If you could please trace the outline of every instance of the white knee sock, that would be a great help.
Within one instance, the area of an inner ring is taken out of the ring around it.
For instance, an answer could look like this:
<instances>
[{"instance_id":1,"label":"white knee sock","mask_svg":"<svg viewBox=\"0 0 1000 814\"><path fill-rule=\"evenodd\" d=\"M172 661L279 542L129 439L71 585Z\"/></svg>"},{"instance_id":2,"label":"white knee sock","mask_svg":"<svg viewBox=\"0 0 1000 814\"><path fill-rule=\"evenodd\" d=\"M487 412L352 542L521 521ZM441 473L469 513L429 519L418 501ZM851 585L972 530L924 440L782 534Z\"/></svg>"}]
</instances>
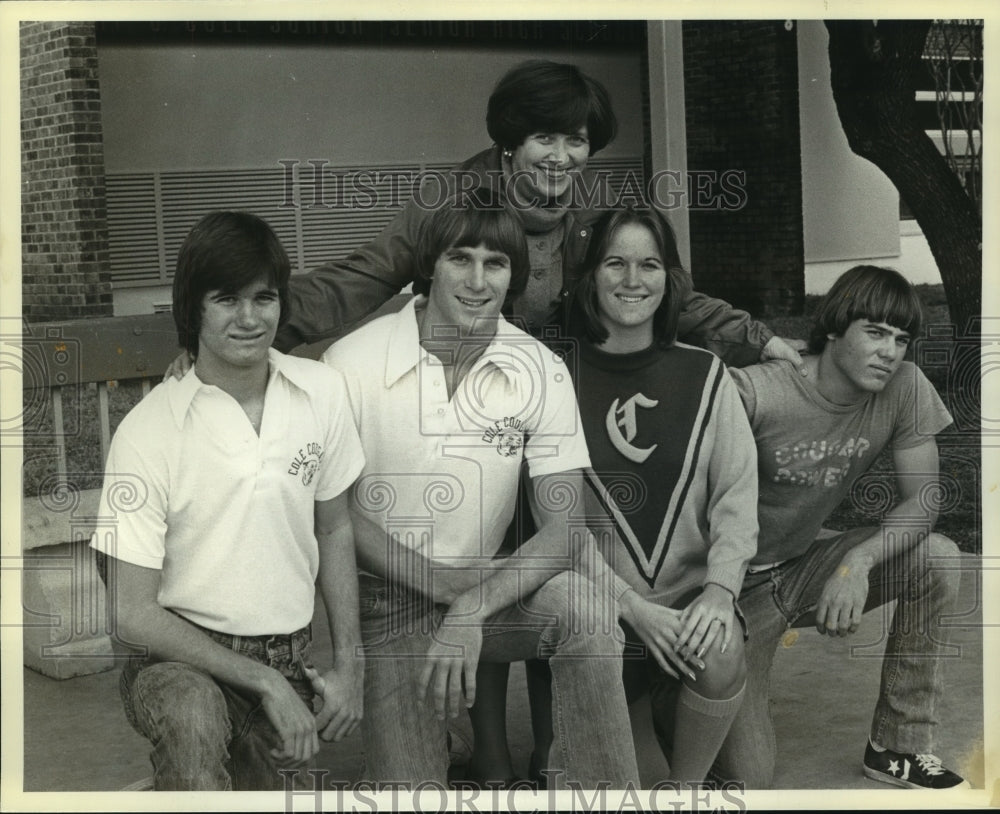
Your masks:
<instances>
[{"instance_id":1,"label":"white knee sock","mask_svg":"<svg viewBox=\"0 0 1000 814\"><path fill-rule=\"evenodd\" d=\"M673 745L673 757L670 768L671 780L682 782L700 782L705 778L741 705L746 683L729 699L710 699L700 695L685 683L678 697Z\"/></svg>"}]
</instances>

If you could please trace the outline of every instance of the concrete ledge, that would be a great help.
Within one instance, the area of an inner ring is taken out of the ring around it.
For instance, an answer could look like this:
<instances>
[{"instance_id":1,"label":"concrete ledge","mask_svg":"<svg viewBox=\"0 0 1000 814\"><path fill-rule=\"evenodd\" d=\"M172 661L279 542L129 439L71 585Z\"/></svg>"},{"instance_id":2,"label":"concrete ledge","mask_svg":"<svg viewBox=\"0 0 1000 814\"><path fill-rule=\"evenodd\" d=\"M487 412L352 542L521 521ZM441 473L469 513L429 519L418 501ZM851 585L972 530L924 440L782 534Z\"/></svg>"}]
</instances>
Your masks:
<instances>
[{"instance_id":1,"label":"concrete ledge","mask_svg":"<svg viewBox=\"0 0 1000 814\"><path fill-rule=\"evenodd\" d=\"M52 678L63 679L112 669L117 663L107 628L106 589L97 571L94 553L83 540L46 547L43 552L25 555L22 580L23 634L23 654L25 666Z\"/></svg>"},{"instance_id":2,"label":"concrete ledge","mask_svg":"<svg viewBox=\"0 0 1000 814\"><path fill-rule=\"evenodd\" d=\"M59 545L76 540L88 540L95 527L95 519L98 512L101 489L77 490L70 488L55 490L41 497L27 497L22 500L22 550L27 551L42 547Z\"/></svg>"}]
</instances>

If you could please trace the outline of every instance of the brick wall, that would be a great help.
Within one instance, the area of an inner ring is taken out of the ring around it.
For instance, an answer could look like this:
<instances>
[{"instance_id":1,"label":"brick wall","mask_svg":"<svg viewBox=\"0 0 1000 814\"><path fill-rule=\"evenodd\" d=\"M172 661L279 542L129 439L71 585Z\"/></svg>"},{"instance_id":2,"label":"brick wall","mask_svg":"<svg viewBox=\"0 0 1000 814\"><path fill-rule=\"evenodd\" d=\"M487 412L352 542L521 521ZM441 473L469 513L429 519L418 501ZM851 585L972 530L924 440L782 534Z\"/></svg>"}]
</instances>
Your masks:
<instances>
[{"instance_id":1,"label":"brick wall","mask_svg":"<svg viewBox=\"0 0 1000 814\"><path fill-rule=\"evenodd\" d=\"M94 23L22 22L20 32L22 171L22 241L23 315L30 322L112 314L112 296L109 270L101 110Z\"/></svg>"},{"instance_id":2,"label":"brick wall","mask_svg":"<svg viewBox=\"0 0 1000 814\"><path fill-rule=\"evenodd\" d=\"M692 21L683 24L688 168L707 173L700 177L701 192L693 195L690 215L692 272L698 290L724 299L760 317L801 312L804 296L804 266L796 31L786 29L783 21ZM745 184L732 171L745 173Z\"/></svg>"}]
</instances>

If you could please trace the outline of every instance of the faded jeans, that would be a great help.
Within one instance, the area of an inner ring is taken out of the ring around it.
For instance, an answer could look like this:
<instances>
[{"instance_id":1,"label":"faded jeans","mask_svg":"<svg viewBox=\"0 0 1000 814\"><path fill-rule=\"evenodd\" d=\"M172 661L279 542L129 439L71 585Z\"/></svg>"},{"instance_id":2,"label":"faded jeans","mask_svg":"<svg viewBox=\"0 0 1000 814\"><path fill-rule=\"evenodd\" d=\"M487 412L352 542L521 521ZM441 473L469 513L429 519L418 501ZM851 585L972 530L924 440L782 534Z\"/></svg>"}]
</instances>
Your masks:
<instances>
[{"instance_id":1,"label":"faded jeans","mask_svg":"<svg viewBox=\"0 0 1000 814\"><path fill-rule=\"evenodd\" d=\"M878 745L900 752L930 753L936 724L935 707L943 691L942 664L952 651L948 643L949 627L941 620L951 612L957 595L960 572L956 565L959 552L953 541L933 533L917 548L884 562L871 570L865 613L898 598L896 609L879 642L857 640L858 657L872 655L885 643L879 692L869 737ZM743 705L734 722L716 763L716 773L720 778L744 781L747 788L769 788L773 781L776 745L768 698L770 668L780 640L789 628L813 626L815 609L825 585L847 552L879 530L875 528L863 528L816 540L805 554L768 570L746 575L739 600L750 630L745 652L748 674ZM822 748L822 736L817 732L817 747Z\"/></svg>"},{"instance_id":2,"label":"faded jeans","mask_svg":"<svg viewBox=\"0 0 1000 814\"><path fill-rule=\"evenodd\" d=\"M141 656L132 656L124 667L119 684L127 718L135 730L153 743L152 758L155 790L271 790L284 788L284 780L268 751L281 744L258 699L220 682L203 671L184 662L153 662ZM309 663L311 636L309 627L288 635L237 637L199 627L210 638L246 657L265 664L281 672L311 710L314 691L303 670Z\"/></svg>"},{"instance_id":3,"label":"faded jeans","mask_svg":"<svg viewBox=\"0 0 1000 814\"><path fill-rule=\"evenodd\" d=\"M550 768L566 771L556 782L571 780L585 788L638 786L638 773L621 675L621 657L624 640L612 599L598 592L592 583L576 573L564 572L553 577L532 594L488 618L483 627L481 661L504 663L539 657L549 662L553 676L553 716L554 744L550 754ZM430 698L421 703L416 694L417 678L447 608L408 590L363 574L360 587L361 626L366 655L364 739L366 769L364 779L380 783L401 783L412 789L427 781L446 786L449 761L446 740L447 722L436 718Z\"/></svg>"}]
</instances>

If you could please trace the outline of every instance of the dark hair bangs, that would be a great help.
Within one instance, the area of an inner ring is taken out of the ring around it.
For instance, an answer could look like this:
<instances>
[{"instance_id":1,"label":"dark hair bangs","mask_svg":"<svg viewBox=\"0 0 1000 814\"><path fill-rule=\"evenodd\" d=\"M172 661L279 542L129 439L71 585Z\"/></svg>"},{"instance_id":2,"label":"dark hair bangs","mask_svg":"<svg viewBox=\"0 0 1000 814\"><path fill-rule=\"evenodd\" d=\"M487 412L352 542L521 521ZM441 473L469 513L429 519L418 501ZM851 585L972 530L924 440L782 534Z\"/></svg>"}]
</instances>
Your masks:
<instances>
[{"instance_id":1,"label":"dark hair bangs","mask_svg":"<svg viewBox=\"0 0 1000 814\"><path fill-rule=\"evenodd\" d=\"M280 312L279 325L284 325L290 315L288 285L290 273L290 261L279 239L266 221L250 213L223 211L207 214L193 227L180 248L173 285L173 311L179 344L193 354L197 354L203 297L210 291L221 291L227 294L235 294L248 285L262 279L279 292Z\"/></svg>"},{"instance_id":2,"label":"dark hair bangs","mask_svg":"<svg viewBox=\"0 0 1000 814\"><path fill-rule=\"evenodd\" d=\"M892 269L874 266L861 265L844 272L835 282L819 306L809 341L811 353L822 353L829 335L843 336L851 324L859 319L888 324L913 336L919 334L923 318L922 305L915 289L900 273Z\"/></svg>"},{"instance_id":3,"label":"dark hair bangs","mask_svg":"<svg viewBox=\"0 0 1000 814\"><path fill-rule=\"evenodd\" d=\"M866 291L864 296L855 306L854 319L862 317L874 322L885 323L913 335L919 334L922 318L922 310L919 300L911 287L907 290L901 290L897 286L884 285L874 286Z\"/></svg>"},{"instance_id":4,"label":"dark hair bangs","mask_svg":"<svg viewBox=\"0 0 1000 814\"><path fill-rule=\"evenodd\" d=\"M526 289L530 270L530 263L522 225L517 217L503 210L486 210L473 208L463 216L452 221L449 231L455 235L441 246L442 252L451 247L474 248L482 244L490 250L507 254L511 264L511 281L508 290L508 298L519 296Z\"/></svg>"},{"instance_id":5,"label":"dark hair bangs","mask_svg":"<svg viewBox=\"0 0 1000 814\"><path fill-rule=\"evenodd\" d=\"M272 257L262 257L258 251L248 250L220 257L217 252L215 257L209 257L203 275L203 291L217 290L226 294L235 294L247 286L262 279L271 287L280 288L280 273L277 267L279 259Z\"/></svg>"},{"instance_id":6,"label":"dark hair bangs","mask_svg":"<svg viewBox=\"0 0 1000 814\"><path fill-rule=\"evenodd\" d=\"M555 132L569 134L575 133L588 124L588 119L591 112L591 104L585 88L581 88L581 93L563 96L553 104L537 110L535 118L530 123L526 121L524 129L529 131L532 127L543 132Z\"/></svg>"},{"instance_id":7,"label":"dark hair bangs","mask_svg":"<svg viewBox=\"0 0 1000 814\"><path fill-rule=\"evenodd\" d=\"M526 289L530 269L528 252L522 224L518 216L499 203L476 191L470 195L464 196L435 211L424 225L418 244L418 259L413 286L414 293L428 295L435 264L444 252L452 247L474 248L482 244L490 250L505 253L511 261L511 276L507 299L520 295Z\"/></svg>"}]
</instances>

